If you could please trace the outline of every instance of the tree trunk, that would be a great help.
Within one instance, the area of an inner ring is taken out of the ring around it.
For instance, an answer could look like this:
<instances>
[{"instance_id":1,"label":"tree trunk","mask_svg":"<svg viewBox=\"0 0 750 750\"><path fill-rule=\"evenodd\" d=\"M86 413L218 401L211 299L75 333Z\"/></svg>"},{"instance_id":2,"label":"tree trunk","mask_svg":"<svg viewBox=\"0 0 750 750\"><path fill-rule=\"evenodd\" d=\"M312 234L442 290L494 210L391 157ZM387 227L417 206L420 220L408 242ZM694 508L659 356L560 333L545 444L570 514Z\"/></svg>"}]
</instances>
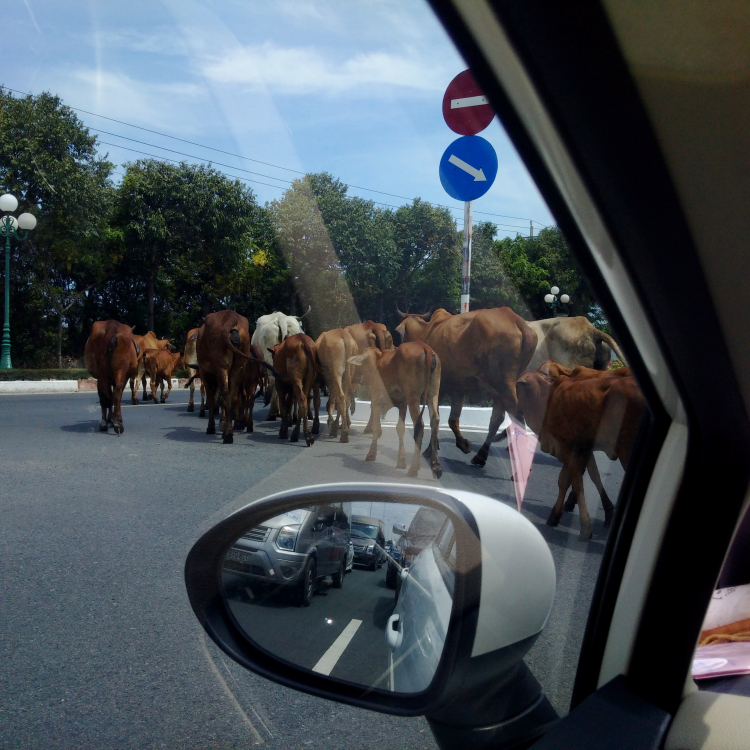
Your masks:
<instances>
[{"instance_id":1,"label":"tree trunk","mask_svg":"<svg viewBox=\"0 0 750 750\"><path fill-rule=\"evenodd\" d=\"M63 315L61 312L58 316L58 324L57 347L57 356L58 368L62 368L61 350L62 344L62 331Z\"/></svg>"}]
</instances>

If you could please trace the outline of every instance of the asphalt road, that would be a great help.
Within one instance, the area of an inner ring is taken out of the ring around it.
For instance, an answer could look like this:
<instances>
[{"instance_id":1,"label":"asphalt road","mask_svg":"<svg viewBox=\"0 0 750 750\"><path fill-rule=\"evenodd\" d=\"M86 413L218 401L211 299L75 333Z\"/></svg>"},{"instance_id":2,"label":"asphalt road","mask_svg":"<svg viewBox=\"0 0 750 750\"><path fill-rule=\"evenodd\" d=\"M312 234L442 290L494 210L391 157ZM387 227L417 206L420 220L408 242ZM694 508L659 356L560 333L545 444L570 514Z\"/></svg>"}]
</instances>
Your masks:
<instances>
[{"instance_id":1,"label":"asphalt road","mask_svg":"<svg viewBox=\"0 0 750 750\"><path fill-rule=\"evenodd\" d=\"M257 677L228 660L204 635L189 606L183 582L183 562L194 541L216 522L254 499L305 484L357 480L435 483L426 464L415 481L396 468L397 439L392 426L385 429L375 464L363 461L371 440L355 425L347 445L322 435L311 448L277 440L278 423L257 421L254 434L236 434L234 445L223 445L220 436L205 436L205 421L185 411L187 392L174 390L168 404L124 407L125 434L98 433L100 411L95 394L0 396L0 686L0 745L5 748L229 748L260 744L270 748L435 748L426 720L384 716L306 696ZM544 525L555 492L559 464L548 456L537 455L522 510L550 544L559 576L555 604L548 626L526 659L558 711L566 710L592 593L605 542L604 518L592 485L586 480L595 538L578 543L578 515L566 514L557 529ZM516 505L506 444L494 444L485 469L472 468L445 431L441 438L442 486L476 491ZM598 454L599 467L610 497L617 497L622 471ZM345 587L367 570L348 575ZM484 436L469 434L478 444Z\"/></svg>"}]
</instances>

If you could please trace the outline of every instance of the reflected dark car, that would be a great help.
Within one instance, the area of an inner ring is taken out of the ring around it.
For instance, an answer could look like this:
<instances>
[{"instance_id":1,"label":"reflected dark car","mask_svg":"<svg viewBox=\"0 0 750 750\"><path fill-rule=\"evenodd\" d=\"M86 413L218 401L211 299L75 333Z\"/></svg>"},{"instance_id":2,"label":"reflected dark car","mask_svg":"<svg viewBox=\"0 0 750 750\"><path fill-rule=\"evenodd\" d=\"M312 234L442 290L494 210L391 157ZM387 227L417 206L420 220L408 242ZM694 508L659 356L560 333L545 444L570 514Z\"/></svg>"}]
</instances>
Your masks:
<instances>
[{"instance_id":1,"label":"reflected dark car","mask_svg":"<svg viewBox=\"0 0 750 750\"><path fill-rule=\"evenodd\" d=\"M385 525L381 519L363 516L351 516L351 538L354 548L354 563L367 566L371 570L381 567L386 560L385 545Z\"/></svg>"},{"instance_id":2,"label":"reflected dark car","mask_svg":"<svg viewBox=\"0 0 750 750\"><path fill-rule=\"evenodd\" d=\"M422 507L417 512L410 524L408 530L402 525L393 524L393 533L400 537L389 560L386 575L386 584L396 587L396 599L398 600L402 578L399 574L400 570L408 568L416 556L434 541L445 519L442 513L434 509Z\"/></svg>"},{"instance_id":3,"label":"reflected dark car","mask_svg":"<svg viewBox=\"0 0 750 750\"><path fill-rule=\"evenodd\" d=\"M402 566L402 555L397 545L390 541L386 543L386 552L388 559L388 564L386 570L385 581L387 586L391 588L396 588L396 581L398 573Z\"/></svg>"},{"instance_id":4,"label":"reflected dark car","mask_svg":"<svg viewBox=\"0 0 750 750\"><path fill-rule=\"evenodd\" d=\"M334 587L341 587L346 567L350 541L349 516L342 505L328 505L290 511L269 520L262 525L248 530L226 553L223 570L241 576L251 585L281 586L291 591L301 606L309 605L321 579L331 574Z\"/></svg>"}]
</instances>

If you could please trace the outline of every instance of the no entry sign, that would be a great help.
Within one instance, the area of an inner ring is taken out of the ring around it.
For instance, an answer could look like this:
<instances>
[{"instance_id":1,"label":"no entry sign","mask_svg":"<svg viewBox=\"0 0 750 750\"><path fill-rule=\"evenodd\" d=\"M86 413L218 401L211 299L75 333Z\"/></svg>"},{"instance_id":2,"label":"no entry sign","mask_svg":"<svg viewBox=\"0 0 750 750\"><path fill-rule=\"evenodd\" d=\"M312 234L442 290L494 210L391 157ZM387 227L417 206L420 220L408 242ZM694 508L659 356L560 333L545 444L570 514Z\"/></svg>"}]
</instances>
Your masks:
<instances>
[{"instance_id":1,"label":"no entry sign","mask_svg":"<svg viewBox=\"0 0 750 750\"><path fill-rule=\"evenodd\" d=\"M449 128L460 135L475 135L485 129L493 119L494 113L481 90L476 83L470 71L466 70L455 77L448 86L443 99L442 110L445 121Z\"/></svg>"}]
</instances>

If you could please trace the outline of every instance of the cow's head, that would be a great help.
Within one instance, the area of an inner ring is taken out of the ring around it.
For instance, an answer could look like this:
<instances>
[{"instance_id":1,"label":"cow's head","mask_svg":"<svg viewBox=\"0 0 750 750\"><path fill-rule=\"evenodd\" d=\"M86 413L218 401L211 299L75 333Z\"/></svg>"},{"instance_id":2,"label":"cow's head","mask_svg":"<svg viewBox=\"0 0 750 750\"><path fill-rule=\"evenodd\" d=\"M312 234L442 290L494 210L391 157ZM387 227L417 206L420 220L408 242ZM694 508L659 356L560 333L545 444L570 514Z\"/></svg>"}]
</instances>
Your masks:
<instances>
[{"instance_id":1,"label":"cow's head","mask_svg":"<svg viewBox=\"0 0 750 750\"><path fill-rule=\"evenodd\" d=\"M552 380L561 375L570 376L571 374L571 370L561 365L560 363L553 359L548 359L539 366L537 370L548 378Z\"/></svg>"},{"instance_id":2,"label":"cow's head","mask_svg":"<svg viewBox=\"0 0 750 750\"><path fill-rule=\"evenodd\" d=\"M516 390L519 408L522 415L528 425L537 435L541 435L541 430L553 381L546 375L538 371L525 371L518 379L516 383Z\"/></svg>"},{"instance_id":3,"label":"cow's head","mask_svg":"<svg viewBox=\"0 0 750 750\"><path fill-rule=\"evenodd\" d=\"M396 304L396 312L401 317L402 321L395 330L401 338L401 343L417 340L421 340L421 335L425 325L430 321L435 307L429 309L425 314L403 313Z\"/></svg>"}]
</instances>

